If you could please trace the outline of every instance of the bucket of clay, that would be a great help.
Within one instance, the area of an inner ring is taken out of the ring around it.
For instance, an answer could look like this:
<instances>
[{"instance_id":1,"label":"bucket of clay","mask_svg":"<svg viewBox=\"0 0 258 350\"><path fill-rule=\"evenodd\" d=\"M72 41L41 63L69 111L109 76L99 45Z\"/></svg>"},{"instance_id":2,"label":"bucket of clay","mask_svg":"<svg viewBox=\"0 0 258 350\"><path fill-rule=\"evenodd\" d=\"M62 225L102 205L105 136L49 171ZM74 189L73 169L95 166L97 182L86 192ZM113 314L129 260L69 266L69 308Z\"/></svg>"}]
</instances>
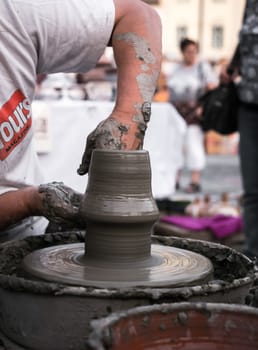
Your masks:
<instances>
[{"instance_id":1,"label":"bucket of clay","mask_svg":"<svg viewBox=\"0 0 258 350\"><path fill-rule=\"evenodd\" d=\"M142 350L146 349L157 350L166 350L170 349L185 350L255 350L258 346L258 310L254 308L234 304L192 303L177 303L173 304L164 304L134 308L122 313L115 313L106 318L98 320L92 322L92 332L88 340L87 349L96 350Z\"/></svg>"}]
</instances>

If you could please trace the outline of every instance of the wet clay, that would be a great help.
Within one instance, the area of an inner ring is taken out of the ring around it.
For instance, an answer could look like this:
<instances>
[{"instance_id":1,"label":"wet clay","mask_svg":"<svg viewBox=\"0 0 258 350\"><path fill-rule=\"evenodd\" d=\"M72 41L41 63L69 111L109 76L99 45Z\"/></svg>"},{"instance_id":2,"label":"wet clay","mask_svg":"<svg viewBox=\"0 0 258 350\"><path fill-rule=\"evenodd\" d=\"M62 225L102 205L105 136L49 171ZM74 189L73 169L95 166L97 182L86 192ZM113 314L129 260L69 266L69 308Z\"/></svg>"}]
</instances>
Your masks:
<instances>
[{"instance_id":1,"label":"wet clay","mask_svg":"<svg viewBox=\"0 0 258 350\"><path fill-rule=\"evenodd\" d=\"M142 307L135 308L122 313L115 313L103 319L92 322L92 332L87 342L87 350L132 350L156 349L207 350L223 349L226 350L253 350L257 349L258 337L257 331L258 323L258 310L245 306L210 303L178 303L173 304L166 304Z\"/></svg>"},{"instance_id":2,"label":"wet clay","mask_svg":"<svg viewBox=\"0 0 258 350\"><path fill-rule=\"evenodd\" d=\"M193 286L170 288L147 288L141 287L119 288L104 288L82 287L42 281L24 275L20 268L24 257L37 250L53 246L75 243L84 243L84 232L67 232L30 237L20 241L8 242L0 246L0 330L15 343L19 343L27 349L47 350L69 350L73 348L79 350L85 350L85 342L89 333L89 322L93 319L106 316L112 312L119 311L142 305L150 305L154 303L185 301L199 301L243 303L254 278L254 270L252 262L241 254L229 248L213 243L191 240L185 240L155 237L155 243L166 246L176 246L197 252L211 259L214 267L214 279L208 282Z\"/></svg>"},{"instance_id":3,"label":"wet clay","mask_svg":"<svg viewBox=\"0 0 258 350\"><path fill-rule=\"evenodd\" d=\"M147 287L164 287L192 285L206 281L211 278L213 270L211 262L205 257L188 251L157 245L151 246L151 229L159 214L151 190L151 173L149 155L147 151L110 151L94 150L86 193L81 202L80 217L85 220L87 231L85 248L81 245L76 245L48 248L26 256L23 263L24 270L37 278L75 285L108 288L119 288L140 286Z\"/></svg>"},{"instance_id":4,"label":"wet clay","mask_svg":"<svg viewBox=\"0 0 258 350\"><path fill-rule=\"evenodd\" d=\"M128 133L129 127L128 125L119 122L113 118L108 118L100 123L97 128L97 130L90 134L88 140L89 146L94 145L94 148L104 149L109 150L107 149L121 150L125 149L126 145L121 140L123 135Z\"/></svg>"},{"instance_id":5,"label":"wet clay","mask_svg":"<svg viewBox=\"0 0 258 350\"><path fill-rule=\"evenodd\" d=\"M258 277L257 266L256 268L255 279L252 288L250 288L249 292L246 298L246 304L251 306L254 307L258 308Z\"/></svg>"},{"instance_id":6,"label":"wet clay","mask_svg":"<svg viewBox=\"0 0 258 350\"><path fill-rule=\"evenodd\" d=\"M156 58L145 39L139 36L134 33L128 33L120 34L115 36L115 40L120 40L125 41L134 47L136 55L136 58L142 62L141 69L142 72L137 76L137 80L138 86L142 96L143 101L147 101L151 102L153 94L154 94L159 73L157 69L153 69L156 63Z\"/></svg>"},{"instance_id":7,"label":"wet clay","mask_svg":"<svg viewBox=\"0 0 258 350\"><path fill-rule=\"evenodd\" d=\"M82 198L82 194L75 191L71 188L65 185L61 182L54 182L50 183L39 185L39 191L43 196L43 202L42 215L49 219L49 220L58 224L63 224L68 223L72 224L76 227L80 227L80 221L78 216L80 203Z\"/></svg>"},{"instance_id":8,"label":"wet clay","mask_svg":"<svg viewBox=\"0 0 258 350\"><path fill-rule=\"evenodd\" d=\"M94 150L90 169L88 185L85 195L81 201L80 216L87 226L86 244L84 252L82 245L74 246L53 247L28 255L24 260L23 267L26 272L37 278L73 285L88 286L103 288L150 287L175 287L199 284L211 279L213 270L211 262L204 256L177 247L164 247L157 245L150 246L151 228L158 217L158 211L151 190L151 173L149 155L147 151L112 151Z\"/></svg>"},{"instance_id":9,"label":"wet clay","mask_svg":"<svg viewBox=\"0 0 258 350\"><path fill-rule=\"evenodd\" d=\"M157 207L152 195L151 186L151 174L149 154L145 151L126 151L128 152L94 150L90 170L87 189L81 203L80 214L81 218L87 223L87 233L85 250L85 254L89 259L101 260L108 263L109 261L126 262L137 262L144 259L148 259L150 255L150 243L151 229L159 214Z\"/></svg>"},{"instance_id":10,"label":"wet clay","mask_svg":"<svg viewBox=\"0 0 258 350\"><path fill-rule=\"evenodd\" d=\"M108 288L149 287L176 287L204 283L212 278L213 269L211 262L206 258L195 253L170 247L164 247L160 245L152 245L152 253L149 258L136 263L132 261L128 263L116 261L98 260L90 259L84 255L84 245L81 244L77 245L73 245L53 247L39 250L25 257L22 265L26 272L33 276L50 281L54 281L72 285L85 286L92 286L96 288Z\"/></svg>"},{"instance_id":11,"label":"wet clay","mask_svg":"<svg viewBox=\"0 0 258 350\"><path fill-rule=\"evenodd\" d=\"M93 150L95 149L112 150L127 150L127 144L122 141L124 135L128 134L130 128L129 124L122 123L111 117L110 117L103 121L102 121L92 133L90 133L87 139L86 147L83 156L82 161L78 170L77 171L79 175L83 175L89 171L90 164ZM142 148L143 140L146 128L145 123L142 127L142 123L139 123L138 129L139 131L136 136L140 140L139 144L139 148Z\"/></svg>"},{"instance_id":12,"label":"wet clay","mask_svg":"<svg viewBox=\"0 0 258 350\"><path fill-rule=\"evenodd\" d=\"M62 244L81 243L85 241L85 232L75 231L38 236L34 236L18 241L8 242L0 245L0 287L9 290L23 290L32 293L40 293L56 295L68 294L89 296L90 295L105 296L109 294L114 297L130 298L133 294L137 298L146 297L155 300L170 297L175 301L191 299L196 296L208 301L214 292L223 292L224 296L229 292L242 287L245 289L244 294L238 294L231 299L228 295L227 298L230 302L244 303L246 295L255 278L254 265L246 256L228 247L214 243L195 240L153 236L153 242L167 246L171 246L190 250L206 256L211 260L214 267L214 279L211 281L202 285L176 288L135 288L107 290L81 287L72 287L59 283L54 283L37 280L28 277L24 278L24 274L21 270L21 265L25 256L37 250L53 246L57 246ZM223 301L223 295L219 295L219 300Z\"/></svg>"}]
</instances>

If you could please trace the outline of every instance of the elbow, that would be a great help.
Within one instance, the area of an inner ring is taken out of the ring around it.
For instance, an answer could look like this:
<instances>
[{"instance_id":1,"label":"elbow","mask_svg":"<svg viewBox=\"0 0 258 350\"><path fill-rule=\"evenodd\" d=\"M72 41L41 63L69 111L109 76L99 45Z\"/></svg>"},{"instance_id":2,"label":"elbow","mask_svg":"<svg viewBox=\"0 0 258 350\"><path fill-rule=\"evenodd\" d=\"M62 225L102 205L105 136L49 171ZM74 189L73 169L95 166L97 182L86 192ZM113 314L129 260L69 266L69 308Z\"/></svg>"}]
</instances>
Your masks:
<instances>
[{"instance_id":1,"label":"elbow","mask_svg":"<svg viewBox=\"0 0 258 350\"><path fill-rule=\"evenodd\" d=\"M156 33L161 36L162 28L161 19L158 13L154 8L147 4L141 1L142 9L142 11L138 12L138 10L136 10L137 12L138 13L144 17L144 19L143 17L144 22L148 24L151 31L154 35Z\"/></svg>"},{"instance_id":2,"label":"elbow","mask_svg":"<svg viewBox=\"0 0 258 350\"><path fill-rule=\"evenodd\" d=\"M141 0L114 0L115 5L116 9L116 18L118 23L122 21L130 24L131 26L136 27L143 26L149 30L153 35L157 34L161 35L161 20L159 15L157 11L152 7Z\"/></svg>"}]
</instances>

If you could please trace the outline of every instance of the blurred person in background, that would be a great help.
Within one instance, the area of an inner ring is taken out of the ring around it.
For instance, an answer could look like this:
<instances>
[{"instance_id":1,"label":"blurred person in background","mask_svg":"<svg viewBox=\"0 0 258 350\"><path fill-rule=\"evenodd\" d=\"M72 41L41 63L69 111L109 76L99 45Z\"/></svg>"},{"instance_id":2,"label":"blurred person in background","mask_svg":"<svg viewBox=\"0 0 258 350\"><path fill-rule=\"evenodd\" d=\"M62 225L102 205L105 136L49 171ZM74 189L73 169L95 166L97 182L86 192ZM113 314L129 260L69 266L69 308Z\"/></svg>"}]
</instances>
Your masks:
<instances>
[{"instance_id":1,"label":"blurred person in background","mask_svg":"<svg viewBox=\"0 0 258 350\"><path fill-rule=\"evenodd\" d=\"M201 108L196 106L199 97L208 90L215 88L218 82L216 75L212 69L211 65L205 61L201 61L198 56L198 42L185 38L180 43L180 48L182 55L182 60L174 66L168 77L168 85L170 92L170 101L176 108L180 114L185 120L188 126L185 138L184 151L186 158L186 165L190 172L190 184L185 188L185 192L190 193L201 192L201 171L205 168L206 158L205 153L204 134L200 125L200 120L202 112ZM180 188L180 174L181 170L179 170L176 186L176 190Z\"/></svg>"},{"instance_id":2,"label":"blurred person in background","mask_svg":"<svg viewBox=\"0 0 258 350\"><path fill-rule=\"evenodd\" d=\"M258 177L257 173L258 159L258 4L257 0L247 0L246 3L243 22L239 38L239 43L236 56L238 58L235 71L232 77L227 74L226 70L222 71L221 81L226 83L240 76L240 82L238 85L239 97L240 101L238 117L240 138L239 151L244 194L242 202L243 208L244 230L246 241L246 246L243 252L250 257L258 259Z\"/></svg>"},{"instance_id":3,"label":"blurred person in background","mask_svg":"<svg viewBox=\"0 0 258 350\"><path fill-rule=\"evenodd\" d=\"M114 109L87 138L87 143L78 172L79 176L88 173L91 156L93 149L141 150L143 144L144 136L151 113L151 103L156 87L161 65L161 26L160 19L155 10L140 0L106 0L97 2L90 0L6 0L0 2L0 50L1 54L0 61L1 82L0 97L0 241L23 238L27 236L44 233L48 224L48 220L59 223L68 222L75 226L78 222L81 195L61 183L45 184L37 157L33 139L31 104L34 96L37 74L86 72L95 66L107 45L112 46L117 67L118 79L118 87ZM69 137L69 129L66 134L62 137Z\"/></svg>"}]
</instances>

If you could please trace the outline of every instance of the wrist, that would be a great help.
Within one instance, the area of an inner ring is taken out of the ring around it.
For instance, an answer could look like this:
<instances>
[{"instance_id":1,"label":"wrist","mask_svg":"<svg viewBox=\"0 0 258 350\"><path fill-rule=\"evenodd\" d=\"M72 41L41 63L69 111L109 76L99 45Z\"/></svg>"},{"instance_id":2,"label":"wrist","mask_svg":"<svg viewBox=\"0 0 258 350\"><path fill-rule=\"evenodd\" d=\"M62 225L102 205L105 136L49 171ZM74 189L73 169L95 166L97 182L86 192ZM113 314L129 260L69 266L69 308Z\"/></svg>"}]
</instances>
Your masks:
<instances>
[{"instance_id":1,"label":"wrist","mask_svg":"<svg viewBox=\"0 0 258 350\"><path fill-rule=\"evenodd\" d=\"M25 187L27 188L23 189L24 193L24 198L25 206L27 207L29 216L41 216L42 214L42 199L43 199L42 195L38 192L38 188L36 187L31 187Z\"/></svg>"},{"instance_id":2,"label":"wrist","mask_svg":"<svg viewBox=\"0 0 258 350\"><path fill-rule=\"evenodd\" d=\"M126 123L130 122L141 123L147 124L149 122L151 115L151 102L147 101L141 103L137 103L132 107L121 107L116 105L115 108L112 113L111 117L123 122Z\"/></svg>"}]
</instances>

